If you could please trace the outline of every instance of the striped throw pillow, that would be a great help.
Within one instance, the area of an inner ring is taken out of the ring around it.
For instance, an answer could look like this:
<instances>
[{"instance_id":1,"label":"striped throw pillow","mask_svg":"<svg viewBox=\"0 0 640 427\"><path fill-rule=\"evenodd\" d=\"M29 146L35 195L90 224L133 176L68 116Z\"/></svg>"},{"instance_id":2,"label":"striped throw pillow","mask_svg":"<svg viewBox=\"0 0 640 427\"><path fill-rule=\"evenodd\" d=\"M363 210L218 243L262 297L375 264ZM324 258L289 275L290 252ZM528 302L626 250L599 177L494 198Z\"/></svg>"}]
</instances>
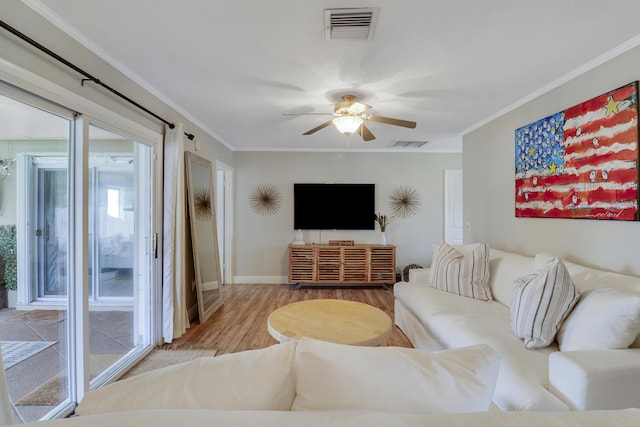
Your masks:
<instances>
[{"instance_id":1,"label":"striped throw pillow","mask_svg":"<svg viewBox=\"0 0 640 427\"><path fill-rule=\"evenodd\" d=\"M559 259L554 257L548 260L542 269L533 274L519 278L514 281L512 296L511 315L512 328L518 337L524 340L525 347L530 349L535 348L545 347L552 343L562 323L579 300L580 295L572 280L566 267Z\"/></svg>"},{"instance_id":2,"label":"striped throw pillow","mask_svg":"<svg viewBox=\"0 0 640 427\"><path fill-rule=\"evenodd\" d=\"M433 276L432 286L437 289L467 297L483 300L492 300L491 292L488 284L489 280L489 247L485 244L481 244L468 253L464 254L443 241L438 248L437 256L431 268Z\"/></svg>"}]
</instances>

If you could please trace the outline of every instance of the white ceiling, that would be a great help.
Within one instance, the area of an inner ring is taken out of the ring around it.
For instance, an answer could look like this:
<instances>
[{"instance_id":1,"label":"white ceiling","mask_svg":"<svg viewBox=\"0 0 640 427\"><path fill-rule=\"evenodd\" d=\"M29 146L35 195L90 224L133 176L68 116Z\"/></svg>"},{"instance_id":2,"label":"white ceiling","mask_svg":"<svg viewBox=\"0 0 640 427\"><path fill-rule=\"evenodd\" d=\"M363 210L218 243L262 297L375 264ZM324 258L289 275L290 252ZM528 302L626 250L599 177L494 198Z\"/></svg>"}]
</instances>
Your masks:
<instances>
[{"instance_id":1,"label":"white ceiling","mask_svg":"<svg viewBox=\"0 0 640 427\"><path fill-rule=\"evenodd\" d=\"M501 0L233 0L58 0L54 1L22 0L233 150L337 150L346 148L346 138L331 126L306 137L302 133L329 119L322 116L286 116L282 113L329 112L340 96L351 92L362 97L358 99L374 106L373 114L418 122L415 130L371 122L367 124L378 139L365 143L357 136L350 137L348 149L387 150L398 140L429 140L419 151L460 151L462 134L498 114L568 79L609 57L640 43L640 2L636 0L549 0L527 1ZM339 7L379 7L379 15L373 41L325 41L323 9ZM88 71L101 78L99 68Z\"/></svg>"}]
</instances>

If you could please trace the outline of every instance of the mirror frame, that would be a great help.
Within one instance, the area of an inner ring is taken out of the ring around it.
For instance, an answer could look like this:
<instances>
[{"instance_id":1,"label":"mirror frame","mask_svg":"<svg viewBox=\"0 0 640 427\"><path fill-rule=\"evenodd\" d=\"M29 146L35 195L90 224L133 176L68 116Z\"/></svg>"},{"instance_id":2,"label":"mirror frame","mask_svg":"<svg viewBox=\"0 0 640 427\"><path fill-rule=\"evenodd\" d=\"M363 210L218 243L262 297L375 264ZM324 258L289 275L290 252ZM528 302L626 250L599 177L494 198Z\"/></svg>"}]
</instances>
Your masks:
<instances>
[{"instance_id":1,"label":"mirror frame","mask_svg":"<svg viewBox=\"0 0 640 427\"><path fill-rule=\"evenodd\" d=\"M187 194L189 219L192 245L198 309L200 324L204 323L222 304L222 294L221 290L222 280L220 273L217 234L217 229L214 198L213 170L211 161L190 152L185 152ZM209 240L214 245L208 253L213 253L213 260L203 258L199 244L206 241L207 237L199 234L197 230L197 220L196 209L195 192L200 189L208 190L210 209L210 217L212 232ZM203 262L214 266L218 284L218 297L210 301L205 300L202 271L201 266ZM208 182L195 182L193 171L194 166L202 166L208 170Z\"/></svg>"}]
</instances>

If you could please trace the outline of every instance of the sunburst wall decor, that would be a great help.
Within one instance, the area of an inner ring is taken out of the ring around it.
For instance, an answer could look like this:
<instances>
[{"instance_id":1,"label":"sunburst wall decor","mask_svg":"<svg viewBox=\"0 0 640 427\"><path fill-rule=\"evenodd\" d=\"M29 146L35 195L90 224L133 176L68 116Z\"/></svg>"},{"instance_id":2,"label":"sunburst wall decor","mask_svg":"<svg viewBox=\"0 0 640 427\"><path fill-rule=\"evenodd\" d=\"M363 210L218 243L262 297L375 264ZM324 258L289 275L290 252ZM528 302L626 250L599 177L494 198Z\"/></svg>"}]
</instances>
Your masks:
<instances>
[{"instance_id":1,"label":"sunburst wall decor","mask_svg":"<svg viewBox=\"0 0 640 427\"><path fill-rule=\"evenodd\" d=\"M252 191L249 196L249 203L254 212L260 215L265 216L275 214L279 209L281 205L281 193L274 185L268 184L258 184Z\"/></svg>"},{"instance_id":2,"label":"sunburst wall decor","mask_svg":"<svg viewBox=\"0 0 640 427\"><path fill-rule=\"evenodd\" d=\"M414 215L416 214L421 204L421 197L417 190L407 186L400 186L394 189L390 197L390 206L393 211L398 217L403 218Z\"/></svg>"},{"instance_id":3,"label":"sunburst wall decor","mask_svg":"<svg viewBox=\"0 0 640 427\"><path fill-rule=\"evenodd\" d=\"M212 217L212 209L211 196L209 190L206 188L195 189L193 197L194 209L194 215L197 220L204 221L210 220Z\"/></svg>"}]
</instances>

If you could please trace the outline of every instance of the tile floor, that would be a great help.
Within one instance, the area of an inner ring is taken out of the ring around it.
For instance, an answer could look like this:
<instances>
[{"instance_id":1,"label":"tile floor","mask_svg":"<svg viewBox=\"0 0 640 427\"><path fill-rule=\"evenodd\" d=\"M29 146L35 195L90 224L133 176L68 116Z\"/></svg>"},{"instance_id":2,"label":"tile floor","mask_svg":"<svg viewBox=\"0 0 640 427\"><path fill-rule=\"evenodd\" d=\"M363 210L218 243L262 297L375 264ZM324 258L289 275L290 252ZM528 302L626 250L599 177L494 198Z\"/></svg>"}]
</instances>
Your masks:
<instances>
[{"instance_id":1,"label":"tile floor","mask_svg":"<svg viewBox=\"0 0 640 427\"><path fill-rule=\"evenodd\" d=\"M15 365L6 370L7 381L14 412L14 422L30 422L40 419L55 407L59 401L46 404L21 403L26 397L66 369L66 312L50 310L20 311L5 308L0 310L0 341L56 341L54 345ZM99 360L100 369L107 366L133 347L133 313L129 311L91 311L89 319L90 354ZM66 398L66 390L63 390L62 399Z\"/></svg>"}]
</instances>

